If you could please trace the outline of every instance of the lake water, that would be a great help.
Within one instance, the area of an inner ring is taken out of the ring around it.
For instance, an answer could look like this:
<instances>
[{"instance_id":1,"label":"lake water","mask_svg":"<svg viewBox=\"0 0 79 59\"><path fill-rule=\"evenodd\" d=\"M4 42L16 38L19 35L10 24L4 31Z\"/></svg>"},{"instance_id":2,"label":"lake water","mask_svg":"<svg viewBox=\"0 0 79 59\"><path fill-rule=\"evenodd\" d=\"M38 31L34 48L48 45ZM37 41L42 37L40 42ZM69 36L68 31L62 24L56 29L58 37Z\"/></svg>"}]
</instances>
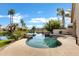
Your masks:
<instances>
[{"instance_id":1,"label":"lake water","mask_svg":"<svg viewBox=\"0 0 79 59\"><path fill-rule=\"evenodd\" d=\"M46 37L42 34L36 34L36 36L35 36L31 39L28 41L26 41L26 44L32 47L39 48L53 48L61 45L61 42L58 41L57 38L53 37Z\"/></svg>"}]
</instances>

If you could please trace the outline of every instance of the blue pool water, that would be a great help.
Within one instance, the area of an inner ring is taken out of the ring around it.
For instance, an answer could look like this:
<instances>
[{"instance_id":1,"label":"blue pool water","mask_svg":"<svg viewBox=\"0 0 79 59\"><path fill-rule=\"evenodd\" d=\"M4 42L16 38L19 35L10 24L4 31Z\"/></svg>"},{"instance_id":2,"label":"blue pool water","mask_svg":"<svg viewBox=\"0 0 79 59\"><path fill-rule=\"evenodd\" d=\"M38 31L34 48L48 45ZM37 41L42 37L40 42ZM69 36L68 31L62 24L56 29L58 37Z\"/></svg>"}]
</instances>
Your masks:
<instances>
[{"instance_id":1,"label":"blue pool water","mask_svg":"<svg viewBox=\"0 0 79 59\"><path fill-rule=\"evenodd\" d=\"M35 36L31 39L28 41L26 41L26 44L32 47L41 48L53 48L61 45L61 42L58 41L57 38L51 37L46 37L42 34L36 34L36 36Z\"/></svg>"},{"instance_id":2,"label":"blue pool water","mask_svg":"<svg viewBox=\"0 0 79 59\"><path fill-rule=\"evenodd\" d=\"M0 36L0 40L7 40L7 37L5 36Z\"/></svg>"}]
</instances>

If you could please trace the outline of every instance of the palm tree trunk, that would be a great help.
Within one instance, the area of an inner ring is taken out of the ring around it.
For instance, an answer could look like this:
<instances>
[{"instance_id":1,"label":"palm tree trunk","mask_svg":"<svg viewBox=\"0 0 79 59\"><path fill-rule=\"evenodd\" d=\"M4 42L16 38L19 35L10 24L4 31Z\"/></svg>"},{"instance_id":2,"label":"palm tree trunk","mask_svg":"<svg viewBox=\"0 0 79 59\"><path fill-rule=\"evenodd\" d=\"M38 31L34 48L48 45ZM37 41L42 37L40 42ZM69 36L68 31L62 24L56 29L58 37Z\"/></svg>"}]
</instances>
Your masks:
<instances>
[{"instance_id":1,"label":"palm tree trunk","mask_svg":"<svg viewBox=\"0 0 79 59\"><path fill-rule=\"evenodd\" d=\"M11 23L11 19L12 19L10 14L10 25Z\"/></svg>"},{"instance_id":2,"label":"palm tree trunk","mask_svg":"<svg viewBox=\"0 0 79 59\"><path fill-rule=\"evenodd\" d=\"M65 24L64 14L62 17L62 28L64 28Z\"/></svg>"},{"instance_id":3,"label":"palm tree trunk","mask_svg":"<svg viewBox=\"0 0 79 59\"><path fill-rule=\"evenodd\" d=\"M13 14L12 16L12 25L13 23Z\"/></svg>"},{"instance_id":4,"label":"palm tree trunk","mask_svg":"<svg viewBox=\"0 0 79 59\"><path fill-rule=\"evenodd\" d=\"M13 17L14 16L10 15L10 24L14 23L13 22Z\"/></svg>"}]
</instances>

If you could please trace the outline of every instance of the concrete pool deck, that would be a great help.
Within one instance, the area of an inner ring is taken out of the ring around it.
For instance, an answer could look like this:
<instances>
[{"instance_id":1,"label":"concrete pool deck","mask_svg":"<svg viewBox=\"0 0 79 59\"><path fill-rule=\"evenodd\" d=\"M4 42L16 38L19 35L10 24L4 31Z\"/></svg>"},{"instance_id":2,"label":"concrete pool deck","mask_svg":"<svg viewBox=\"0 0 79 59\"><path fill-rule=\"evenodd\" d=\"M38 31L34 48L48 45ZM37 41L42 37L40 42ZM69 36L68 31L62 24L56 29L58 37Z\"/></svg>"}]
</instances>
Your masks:
<instances>
[{"instance_id":1,"label":"concrete pool deck","mask_svg":"<svg viewBox=\"0 0 79 59\"><path fill-rule=\"evenodd\" d=\"M66 36L68 37L59 37L58 40L63 44L61 46L54 48L34 48L27 45L26 44L26 40L28 39L22 39L15 42L9 45L2 50L0 51L0 55L3 56L65 56L63 55L68 56L77 56L78 55L79 57L79 46L77 46L75 42L75 38L70 36Z\"/></svg>"}]
</instances>

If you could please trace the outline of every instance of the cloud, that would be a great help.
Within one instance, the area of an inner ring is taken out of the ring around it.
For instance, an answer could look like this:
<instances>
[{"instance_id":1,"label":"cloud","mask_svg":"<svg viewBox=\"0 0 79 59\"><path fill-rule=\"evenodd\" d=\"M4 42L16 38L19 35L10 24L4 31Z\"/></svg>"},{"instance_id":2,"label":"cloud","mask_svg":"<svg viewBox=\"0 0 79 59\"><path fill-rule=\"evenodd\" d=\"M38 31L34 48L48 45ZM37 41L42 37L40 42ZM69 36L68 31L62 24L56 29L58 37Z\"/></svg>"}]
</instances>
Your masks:
<instances>
[{"instance_id":1,"label":"cloud","mask_svg":"<svg viewBox=\"0 0 79 59\"><path fill-rule=\"evenodd\" d=\"M24 17L20 14L18 13L14 15L13 19L13 23L20 23L20 19L22 19Z\"/></svg>"},{"instance_id":2,"label":"cloud","mask_svg":"<svg viewBox=\"0 0 79 59\"><path fill-rule=\"evenodd\" d=\"M30 24L32 24L33 22L34 25L26 25L30 28L32 28L32 26L36 26L38 28L42 28L45 23L52 19L53 20L60 20L62 24L62 18L61 17L57 18L59 17L50 17L48 18L31 18L30 22L29 20ZM71 22L70 23L71 19L72 18L66 17L65 20L65 22L66 26L65 24L66 28Z\"/></svg>"},{"instance_id":3,"label":"cloud","mask_svg":"<svg viewBox=\"0 0 79 59\"><path fill-rule=\"evenodd\" d=\"M56 17L51 17L47 19L52 20L62 20L61 16L60 18Z\"/></svg>"},{"instance_id":4,"label":"cloud","mask_svg":"<svg viewBox=\"0 0 79 59\"><path fill-rule=\"evenodd\" d=\"M37 24L35 25L28 25L26 26L30 29L34 26L37 28L42 28L44 26L41 24Z\"/></svg>"},{"instance_id":5,"label":"cloud","mask_svg":"<svg viewBox=\"0 0 79 59\"><path fill-rule=\"evenodd\" d=\"M33 25L27 25L28 28L32 28L34 26L37 28L42 28L45 23L52 19L54 20L58 20L58 18L56 17L50 17L48 18L30 18L32 19L28 22L31 24L35 24ZM59 18L60 20L62 19L60 18Z\"/></svg>"},{"instance_id":6,"label":"cloud","mask_svg":"<svg viewBox=\"0 0 79 59\"><path fill-rule=\"evenodd\" d=\"M4 16L0 15L0 19L1 18Z\"/></svg>"},{"instance_id":7,"label":"cloud","mask_svg":"<svg viewBox=\"0 0 79 59\"><path fill-rule=\"evenodd\" d=\"M71 24L71 18L66 17L65 20L65 25L66 27Z\"/></svg>"},{"instance_id":8,"label":"cloud","mask_svg":"<svg viewBox=\"0 0 79 59\"><path fill-rule=\"evenodd\" d=\"M22 15L20 13L16 13L13 18L13 23L20 23L20 19L25 18L30 16L26 14ZM9 15L0 15L0 18L9 18L11 16Z\"/></svg>"},{"instance_id":9,"label":"cloud","mask_svg":"<svg viewBox=\"0 0 79 59\"><path fill-rule=\"evenodd\" d=\"M36 25L37 28L42 28L44 26L41 24Z\"/></svg>"},{"instance_id":10,"label":"cloud","mask_svg":"<svg viewBox=\"0 0 79 59\"><path fill-rule=\"evenodd\" d=\"M32 18L31 21L28 22L37 23L45 23L52 19L53 20L58 20L58 19L57 17L51 17L47 18ZM62 18L58 18L60 19L62 19Z\"/></svg>"},{"instance_id":11,"label":"cloud","mask_svg":"<svg viewBox=\"0 0 79 59\"><path fill-rule=\"evenodd\" d=\"M18 13L14 15L13 20L14 23L19 23L20 19L24 17L20 14ZM0 15L0 18L9 18L11 16L9 15Z\"/></svg>"},{"instance_id":12,"label":"cloud","mask_svg":"<svg viewBox=\"0 0 79 59\"><path fill-rule=\"evenodd\" d=\"M34 25L27 25L28 28L30 28Z\"/></svg>"},{"instance_id":13,"label":"cloud","mask_svg":"<svg viewBox=\"0 0 79 59\"><path fill-rule=\"evenodd\" d=\"M20 13L16 13L13 18L13 22L16 23L20 23L20 19L22 19L30 16L26 15L28 14L21 15Z\"/></svg>"},{"instance_id":14,"label":"cloud","mask_svg":"<svg viewBox=\"0 0 79 59\"><path fill-rule=\"evenodd\" d=\"M31 21L28 22L36 23L40 23L40 22L44 23L48 21L46 18L32 18Z\"/></svg>"},{"instance_id":15,"label":"cloud","mask_svg":"<svg viewBox=\"0 0 79 59\"><path fill-rule=\"evenodd\" d=\"M71 18L69 17L65 17L65 20L71 20Z\"/></svg>"},{"instance_id":16,"label":"cloud","mask_svg":"<svg viewBox=\"0 0 79 59\"><path fill-rule=\"evenodd\" d=\"M0 18L7 18L11 16L8 15L0 15Z\"/></svg>"},{"instance_id":17,"label":"cloud","mask_svg":"<svg viewBox=\"0 0 79 59\"><path fill-rule=\"evenodd\" d=\"M37 14L39 14L44 13L42 11L38 11Z\"/></svg>"}]
</instances>

